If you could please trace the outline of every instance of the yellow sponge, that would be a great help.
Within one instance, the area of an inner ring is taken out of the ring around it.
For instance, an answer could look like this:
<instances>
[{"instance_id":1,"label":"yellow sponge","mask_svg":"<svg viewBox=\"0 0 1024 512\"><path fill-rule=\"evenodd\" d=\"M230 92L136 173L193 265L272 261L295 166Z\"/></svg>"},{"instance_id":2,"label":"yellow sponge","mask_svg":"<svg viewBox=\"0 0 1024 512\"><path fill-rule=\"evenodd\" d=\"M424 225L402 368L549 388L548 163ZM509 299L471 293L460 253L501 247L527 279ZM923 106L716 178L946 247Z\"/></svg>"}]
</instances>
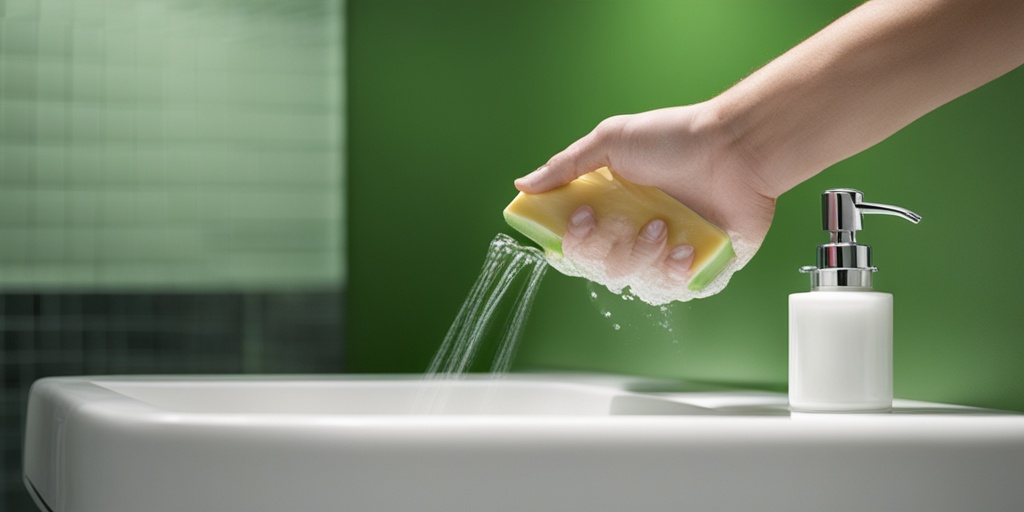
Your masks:
<instances>
[{"instance_id":1,"label":"yellow sponge","mask_svg":"<svg viewBox=\"0 0 1024 512\"><path fill-rule=\"evenodd\" d=\"M562 254L562 240L571 213L582 205L590 205L600 219L603 211L630 218L639 227L656 218L664 219L668 228L668 247L686 244L693 246L695 252L691 270L693 276L687 288L695 291L703 288L717 276L735 255L730 238L727 234L658 188L635 184L613 173L607 168L602 168L579 177L565 186L538 194L521 193L504 209L504 218L508 224L540 245L546 252L558 255Z\"/></svg>"}]
</instances>

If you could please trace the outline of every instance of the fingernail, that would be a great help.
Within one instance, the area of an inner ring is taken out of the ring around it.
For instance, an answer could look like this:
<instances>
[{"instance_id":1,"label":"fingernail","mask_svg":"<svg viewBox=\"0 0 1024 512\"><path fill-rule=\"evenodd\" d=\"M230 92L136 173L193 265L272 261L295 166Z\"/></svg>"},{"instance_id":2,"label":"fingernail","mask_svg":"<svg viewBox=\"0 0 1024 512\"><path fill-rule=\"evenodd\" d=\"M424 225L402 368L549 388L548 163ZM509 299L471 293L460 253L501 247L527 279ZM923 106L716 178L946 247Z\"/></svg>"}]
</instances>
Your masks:
<instances>
[{"instance_id":1,"label":"fingernail","mask_svg":"<svg viewBox=\"0 0 1024 512\"><path fill-rule=\"evenodd\" d=\"M582 207L572 214L570 221L574 226L580 226L589 221L593 219L593 215L589 207Z\"/></svg>"},{"instance_id":2,"label":"fingernail","mask_svg":"<svg viewBox=\"0 0 1024 512\"><path fill-rule=\"evenodd\" d=\"M546 166L544 166L522 177L521 177L514 182L517 187L528 187L534 185L538 177L542 175L546 168Z\"/></svg>"},{"instance_id":3,"label":"fingernail","mask_svg":"<svg viewBox=\"0 0 1024 512\"><path fill-rule=\"evenodd\" d=\"M667 270L669 275L673 280L681 282L686 281L689 277L689 270L692 264L694 252L694 248L689 245L682 245L673 249L669 254L667 264Z\"/></svg>"},{"instance_id":4,"label":"fingernail","mask_svg":"<svg viewBox=\"0 0 1024 512\"><path fill-rule=\"evenodd\" d=\"M647 224L642 231L641 236L647 243L657 243L664 237L667 231L666 225L664 221L660 219L654 219Z\"/></svg>"},{"instance_id":5,"label":"fingernail","mask_svg":"<svg viewBox=\"0 0 1024 512\"><path fill-rule=\"evenodd\" d=\"M584 206L577 209L571 216L569 220L569 229L574 235L582 237L589 233L594 224L594 217L593 212L590 207Z\"/></svg>"},{"instance_id":6,"label":"fingernail","mask_svg":"<svg viewBox=\"0 0 1024 512\"><path fill-rule=\"evenodd\" d=\"M694 248L689 245L682 245L670 251L669 257L676 261L681 261L686 259L692 256L694 252Z\"/></svg>"}]
</instances>

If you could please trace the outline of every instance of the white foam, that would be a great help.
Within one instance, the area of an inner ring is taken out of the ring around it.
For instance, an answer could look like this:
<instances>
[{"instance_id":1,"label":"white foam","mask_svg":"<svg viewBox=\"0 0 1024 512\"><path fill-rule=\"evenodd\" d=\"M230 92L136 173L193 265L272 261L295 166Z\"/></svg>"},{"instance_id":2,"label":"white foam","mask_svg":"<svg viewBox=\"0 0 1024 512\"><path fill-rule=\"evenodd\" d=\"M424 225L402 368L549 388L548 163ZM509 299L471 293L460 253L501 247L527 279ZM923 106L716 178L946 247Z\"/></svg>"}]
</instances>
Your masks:
<instances>
[{"instance_id":1,"label":"white foam","mask_svg":"<svg viewBox=\"0 0 1024 512\"><path fill-rule=\"evenodd\" d=\"M624 299L633 296L651 305L659 306L676 301L683 302L714 295L722 291L728 284L733 274L743 268L759 249L760 244L751 242L736 233L729 233L736 256L731 259L721 273L703 288L695 291L688 288L689 280L679 281L668 278L659 266L650 266L630 275L616 275L613 269L607 268L606 262L601 258L588 259L588 255L578 255L573 258L551 253L545 255L550 265L562 273L570 276L581 277L605 286L613 293L623 295Z\"/></svg>"}]
</instances>

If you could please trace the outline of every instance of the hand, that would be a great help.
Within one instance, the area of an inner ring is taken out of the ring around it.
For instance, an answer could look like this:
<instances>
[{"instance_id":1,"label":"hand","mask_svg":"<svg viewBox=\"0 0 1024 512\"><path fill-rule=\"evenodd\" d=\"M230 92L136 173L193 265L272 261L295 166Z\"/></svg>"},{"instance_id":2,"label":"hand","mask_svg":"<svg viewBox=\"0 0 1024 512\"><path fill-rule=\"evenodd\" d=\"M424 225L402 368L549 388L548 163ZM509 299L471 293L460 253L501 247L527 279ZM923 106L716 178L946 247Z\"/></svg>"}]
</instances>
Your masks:
<instances>
[{"instance_id":1,"label":"hand","mask_svg":"<svg viewBox=\"0 0 1024 512\"><path fill-rule=\"evenodd\" d=\"M751 257L767 233L775 209L775 198L762 192L753 167L742 152L734 149L730 134L723 128L712 101L699 104L658 110L639 114L613 117L602 122L590 133L550 159L544 166L516 181L516 188L527 193L539 193L565 184L584 173L606 166L632 182L658 187L731 235L743 265ZM694 248L688 246L666 247L665 225L663 219L651 218L643 225L628 225L621 219L602 217L585 204L571 215L563 244L563 252L570 260L603 266L605 272L612 277L626 277L636 274L649 274L652 269L680 282L687 279Z\"/></svg>"}]
</instances>

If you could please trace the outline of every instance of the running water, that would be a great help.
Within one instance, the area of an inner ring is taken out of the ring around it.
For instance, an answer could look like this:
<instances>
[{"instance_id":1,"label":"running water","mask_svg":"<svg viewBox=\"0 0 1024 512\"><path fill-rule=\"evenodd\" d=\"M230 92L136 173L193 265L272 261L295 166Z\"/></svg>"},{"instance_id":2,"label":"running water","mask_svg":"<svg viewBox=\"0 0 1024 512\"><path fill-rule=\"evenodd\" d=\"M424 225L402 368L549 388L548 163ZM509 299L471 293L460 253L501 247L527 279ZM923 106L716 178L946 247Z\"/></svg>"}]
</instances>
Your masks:
<instances>
[{"instance_id":1,"label":"running water","mask_svg":"<svg viewBox=\"0 0 1024 512\"><path fill-rule=\"evenodd\" d=\"M420 395L415 407L428 414L442 411L447 397L440 382L461 379L470 367L503 298L511 291L519 291L501 338L496 356L491 367L491 378L500 378L509 372L527 318L541 280L548 266L543 253L538 249L520 246L515 240L505 234L498 234L492 241L480 273L425 374L425 380L432 385L424 386L424 391L430 391L429 396ZM525 283L515 288L516 278L523 270L530 270Z\"/></svg>"},{"instance_id":2,"label":"running water","mask_svg":"<svg viewBox=\"0 0 1024 512\"><path fill-rule=\"evenodd\" d=\"M424 383L414 405L416 412L426 414L442 413L455 386L453 382L463 378L470 367L502 301L510 291L518 291L513 308L500 341L497 353L491 367L491 379L500 379L509 371L527 318L541 280L549 264L568 275L582 276L606 286L613 293L628 301L638 299L650 305L658 306L663 318L657 322L671 334L672 329L666 304L675 300L683 301L715 294L725 287L733 273L743 267L757 249L756 245L749 244L733 234L734 247L738 255L714 281L697 293L675 285L668 288L664 279L655 280L658 287L644 287L644 283L629 283L609 282L601 272L580 272L587 267L561 258L546 258L543 252L535 248L521 246L513 238L499 233L492 241L480 273L425 374ZM611 327L618 332L623 324L613 320L611 310L601 310L602 315L613 322ZM516 287L517 275L529 269L525 284ZM650 290L670 289L673 294L657 294ZM598 294L591 288L591 298L595 300ZM488 400L484 399L482 405L486 407Z\"/></svg>"}]
</instances>

